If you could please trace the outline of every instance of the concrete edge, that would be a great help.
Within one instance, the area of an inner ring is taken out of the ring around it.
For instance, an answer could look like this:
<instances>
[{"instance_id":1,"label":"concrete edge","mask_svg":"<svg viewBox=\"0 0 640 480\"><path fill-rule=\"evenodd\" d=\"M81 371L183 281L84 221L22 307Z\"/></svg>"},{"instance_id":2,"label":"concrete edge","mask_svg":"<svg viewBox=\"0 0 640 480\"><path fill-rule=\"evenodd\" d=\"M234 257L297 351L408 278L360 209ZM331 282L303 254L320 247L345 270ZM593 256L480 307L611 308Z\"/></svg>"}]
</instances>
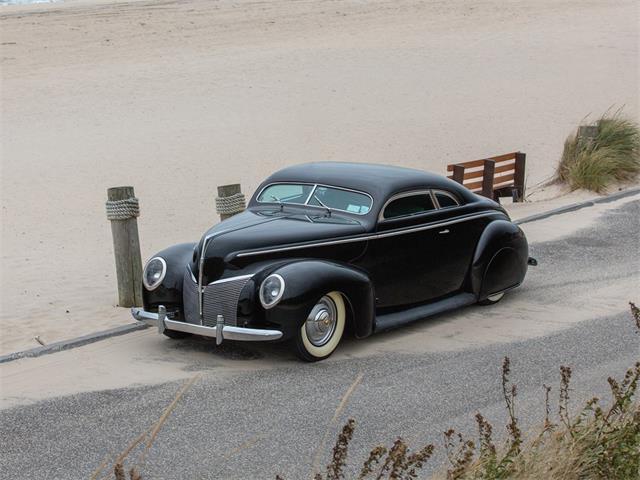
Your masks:
<instances>
[{"instance_id":1,"label":"concrete edge","mask_svg":"<svg viewBox=\"0 0 640 480\"><path fill-rule=\"evenodd\" d=\"M63 340L58 342L24 351L20 351L0 356L0 364L24 358L31 358L58 352L75 348L116 336L124 335L139 330L148 328L148 325L141 323L133 323L67 340ZM638 187L602 197L561 207L545 212L514 221L518 225L548 218L557 215L574 211L601 203L608 203L622 198L640 193L640 187Z\"/></svg>"},{"instance_id":2,"label":"concrete edge","mask_svg":"<svg viewBox=\"0 0 640 480\"><path fill-rule=\"evenodd\" d=\"M517 225L545 219L557 215L579 210L584 208L593 206L597 204L611 202L640 193L640 187L626 190L591 200L575 203L537 214L536 214L513 221Z\"/></svg>"},{"instance_id":3,"label":"concrete edge","mask_svg":"<svg viewBox=\"0 0 640 480\"><path fill-rule=\"evenodd\" d=\"M0 364L24 358L31 358L71 349L89 344L113 337L124 335L139 330L149 328L145 323L136 322L102 331L88 334L83 336L57 342L27 350L12 353L0 356Z\"/></svg>"}]
</instances>

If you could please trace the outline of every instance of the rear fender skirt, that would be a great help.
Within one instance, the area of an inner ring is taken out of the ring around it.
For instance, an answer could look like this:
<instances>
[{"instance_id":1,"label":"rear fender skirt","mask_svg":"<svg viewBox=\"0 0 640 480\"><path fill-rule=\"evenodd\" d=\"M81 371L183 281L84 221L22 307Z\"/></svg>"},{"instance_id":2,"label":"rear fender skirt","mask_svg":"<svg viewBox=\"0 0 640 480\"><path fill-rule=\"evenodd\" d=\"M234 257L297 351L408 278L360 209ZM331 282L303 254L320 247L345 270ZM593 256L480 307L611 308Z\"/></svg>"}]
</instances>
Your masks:
<instances>
[{"instance_id":1,"label":"rear fender skirt","mask_svg":"<svg viewBox=\"0 0 640 480\"><path fill-rule=\"evenodd\" d=\"M157 257L161 257L166 261L167 267L167 272L163 280L162 284L152 291L148 291L143 285L143 301L145 310L152 311L156 311L158 305L163 305L169 308L174 307L182 307L182 301L183 282L186 266L190 263L195 245L195 243L184 243L175 245L157 253L150 258Z\"/></svg>"},{"instance_id":2,"label":"rear fender skirt","mask_svg":"<svg viewBox=\"0 0 640 480\"><path fill-rule=\"evenodd\" d=\"M470 275L470 282L472 291L481 301L489 295L508 289L522 283L527 271L528 253L528 244L523 231L516 225L508 221L500 220L494 220L484 230L476 247Z\"/></svg>"},{"instance_id":3,"label":"rear fender skirt","mask_svg":"<svg viewBox=\"0 0 640 480\"><path fill-rule=\"evenodd\" d=\"M281 275L285 282L285 290L282 298L276 306L265 311L266 321L280 325L286 337L290 337L301 327L312 308L323 295L332 291L340 292L345 298L346 303L351 310L351 317L356 337L361 338L370 335L373 329L374 309L374 296L372 284L368 276L363 272L344 264L320 260L301 260L287 264L269 272Z\"/></svg>"}]
</instances>

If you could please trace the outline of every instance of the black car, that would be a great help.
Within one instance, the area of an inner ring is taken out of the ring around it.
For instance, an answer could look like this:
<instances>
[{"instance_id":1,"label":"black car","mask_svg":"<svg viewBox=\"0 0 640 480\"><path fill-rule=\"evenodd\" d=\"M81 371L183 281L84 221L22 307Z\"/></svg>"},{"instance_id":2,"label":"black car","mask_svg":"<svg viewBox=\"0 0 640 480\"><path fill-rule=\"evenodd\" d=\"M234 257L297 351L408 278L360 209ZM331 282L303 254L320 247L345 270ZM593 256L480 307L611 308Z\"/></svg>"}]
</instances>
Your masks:
<instances>
[{"instance_id":1,"label":"black car","mask_svg":"<svg viewBox=\"0 0 640 480\"><path fill-rule=\"evenodd\" d=\"M155 325L170 338L180 338L190 334L243 341L290 341L299 357L313 362L328 357L336 348L347 327L358 339L457 307L478 303L487 304L499 302L505 292L522 284L529 262L527 241L521 229L511 222L505 210L496 202L475 194L443 176L400 167L354 163L321 162L288 167L270 176L255 192L245 211L214 226L196 243L179 244L162 251L148 261L143 272L144 309L133 308L134 318Z\"/></svg>"}]
</instances>

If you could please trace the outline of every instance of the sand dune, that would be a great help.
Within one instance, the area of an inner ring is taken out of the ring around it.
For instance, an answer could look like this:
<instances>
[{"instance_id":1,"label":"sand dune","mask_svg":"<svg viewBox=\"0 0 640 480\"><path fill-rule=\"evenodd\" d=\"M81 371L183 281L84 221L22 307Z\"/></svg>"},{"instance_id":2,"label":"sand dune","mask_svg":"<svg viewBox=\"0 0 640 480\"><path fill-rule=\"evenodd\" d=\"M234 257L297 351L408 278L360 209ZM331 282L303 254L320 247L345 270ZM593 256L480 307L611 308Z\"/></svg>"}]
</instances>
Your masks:
<instances>
[{"instance_id":1,"label":"sand dune","mask_svg":"<svg viewBox=\"0 0 640 480\"><path fill-rule=\"evenodd\" d=\"M585 115L624 105L628 114L638 117L638 3L633 1L485 1L472 4L465 1L262 1L246 2L192 0L117 2L72 1L56 4L4 7L0 10L2 85L2 298L0 353L35 346L34 335L53 341L130 321L126 310L115 308L115 277L109 225L103 213L107 187L131 183L141 200L142 216L139 221L144 257L171 243L196 239L216 219L213 200L216 185L239 181L250 194L261 179L276 168L303 161L334 160L384 162L441 171L447 163L520 149L528 153L528 182L531 187L551 175L565 136Z\"/></svg>"}]
</instances>

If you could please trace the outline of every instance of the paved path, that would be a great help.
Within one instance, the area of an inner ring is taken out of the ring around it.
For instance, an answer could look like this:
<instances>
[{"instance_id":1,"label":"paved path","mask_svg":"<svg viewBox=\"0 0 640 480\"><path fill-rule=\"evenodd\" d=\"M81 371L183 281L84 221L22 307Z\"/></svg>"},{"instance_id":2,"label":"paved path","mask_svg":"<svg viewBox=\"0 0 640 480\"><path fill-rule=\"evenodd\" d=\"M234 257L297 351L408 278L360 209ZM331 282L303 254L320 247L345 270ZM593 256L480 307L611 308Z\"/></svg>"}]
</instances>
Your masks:
<instances>
[{"instance_id":1,"label":"paved path","mask_svg":"<svg viewBox=\"0 0 640 480\"><path fill-rule=\"evenodd\" d=\"M616 314L603 315L605 304L620 296L640 302L637 278L640 267L638 247L640 201L633 201L611 210L595 223L565 238L532 245L532 254L540 260L540 267L532 269L525 285L494 308L473 307L425 321L429 328L466 318L467 322L492 325L493 317L509 313L518 326L520 312L509 308L529 300L523 319L536 318L539 324L561 322L553 316L568 313L569 307L593 313L590 320L577 319L574 326L546 336L487 345L442 352L413 345L408 351L391 351L377 347L389 343L399 346L406 333L396 333L367 340L377 346L372 351L360 346L364 342L348 342L334 359L309 366L288 360L268 364L266 356L278 350L271 347L226 347L225 356L251 356L251 368L222 373L195 360L184 369L203 372L164 426L142 469L146 479L218 478L231 479L273 478L277 472L289 479L308 478L316 450L328 431L323 462L327 460L336 431L349 416L358 419L351 457L359 464L369 446L390 442L400 434L416 447L428 442L440 442L442 432L450 427L473 433L473 415L479 410L494 423L496 432L503 432L504 418L500 386L501 359L507 354L512 360L513 378L519 390L518 416L525 426L538 423L543 419L542 384L552 385L557 395L559 365L571 365L575 371L572 397L577 403L595 395L607 399L606 376L619 376L640 357L640 338L623 303ZM133 438L152 425L183 383L175 382L156 386L132 387L56 398L3 410L0 422L0 477L5 478L86 478L107 455L122 451ZM344 393L362 375L335 424L329 424ZM198 340L171 345L182 352L208 347ZM443 456L439 454L430 465L437 470ZM610 291L628 288L616 297Z\"/></svg>"}]
</instances>

